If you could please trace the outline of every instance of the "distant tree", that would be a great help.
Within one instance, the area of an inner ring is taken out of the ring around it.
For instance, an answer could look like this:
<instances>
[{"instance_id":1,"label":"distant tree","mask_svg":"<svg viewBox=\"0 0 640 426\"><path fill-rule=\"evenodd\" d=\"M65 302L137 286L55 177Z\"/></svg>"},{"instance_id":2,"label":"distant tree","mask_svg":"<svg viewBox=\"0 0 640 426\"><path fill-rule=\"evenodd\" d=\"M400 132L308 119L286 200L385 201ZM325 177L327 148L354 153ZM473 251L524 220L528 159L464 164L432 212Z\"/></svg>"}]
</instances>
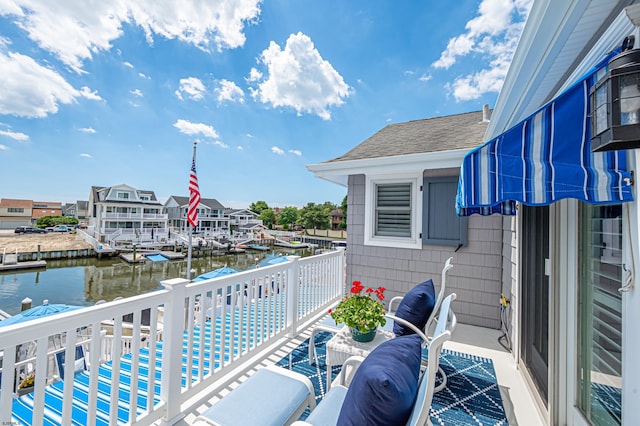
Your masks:
<instances>
[{"instance_id":1,"label":"distant tree","mask_svg":"<svg viewBox=\"0 0 640 426\"><path fill-rule=\"evenodd\" d=\"M311 202L301 209L300 214L301 222L304 227L308 229L314 228L319 229L330 229L330 211L323 205L317 205Z\"/></svg>"},{"instance_id":2,"label":"distant tree","mask_svg":"<svg viewBox=\"0 0 640 426\"><path fill-rule=\"evenodd\" d=\"M333 210L337 209L338 207L337 205L329 201L325 201L322 205L323 208L329 213Z\"/></svg>"},{"instance_id":3,"label":"distant tree","mask_svg":"<svg viewBox=\"0 0 640 426\"><path fill-rule=\"evenodd\" d=\"M255 201L257 202L251 204L249 208L252 212L254 212L259 215L261 214L263 210L269 209L269 207L265 201Z\"/></svg>"},{"instance_id":4,"label":"distant tree","mask_svg":"<svg viewBox=\"0 0 640 426\"><path fill-rule=\"evenodd\" d=\"M68 216L45 216L38 219L36 223L36 227L42 228L54 226L59 225L78 225L78 219L74 217Z\"/></svg>"},{"instance_id":5,"label":"distant tree","mask_svg":"<svg viewBox=\"0 0 640 426\"><path fill-rule=\"evenodd\" d=\"M292 225L298 222L300 216L297 208L292 206L287 206L282 209L279 214L277 218L277 223L288 228Z\"/></svg>"},{"instance_id":6,"label":"distant tree","mask_svg":"<svg viewBox=\"0 0 640 426\"><path fill-rule=\"evenodd\" d=\"M347 196L346 194L342 201L341 207L344 218L344 221L339 224L340 228L342 229L346 229L347 217L347 211L348 201Z\"/></svg>"},{"instance_id":7,"label":"distant tree","mask_svg":"<svg viewBox=\"0 0 640 426\"><path fill-rule=\"evenodd\" d=\"M263 224L264 224L270 228L271 228L274 223L275 223L276 217L274 211L270 208L266 208L268 209L263 209L260 214L259 219L262 220Z\"/></svg>"}]
</instances>

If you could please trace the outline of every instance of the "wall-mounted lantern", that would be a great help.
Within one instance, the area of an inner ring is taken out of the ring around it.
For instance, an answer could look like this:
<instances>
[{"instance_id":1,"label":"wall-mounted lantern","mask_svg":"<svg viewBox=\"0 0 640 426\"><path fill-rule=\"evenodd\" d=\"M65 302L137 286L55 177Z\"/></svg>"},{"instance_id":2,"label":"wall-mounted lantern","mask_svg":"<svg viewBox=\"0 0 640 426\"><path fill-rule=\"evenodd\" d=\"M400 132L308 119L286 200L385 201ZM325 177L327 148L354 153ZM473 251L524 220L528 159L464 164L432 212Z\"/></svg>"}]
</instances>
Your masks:
<instances>
[{"instance_id":1,"label":"wall-mounted lantern","mask_svg":"<svg viewBox=\"0 0 640 426\"><path fill-rule=\"evenodd\" d=\"M592 133L591 142L591 150L595 152L600 151L620 150L640 148L640 49L633 49L635 37L630 36L625 38L622 44L622 52L610 60L608 73L591 89L590 100L592 113L591 128Z\"/></svg>"}]
</instances>

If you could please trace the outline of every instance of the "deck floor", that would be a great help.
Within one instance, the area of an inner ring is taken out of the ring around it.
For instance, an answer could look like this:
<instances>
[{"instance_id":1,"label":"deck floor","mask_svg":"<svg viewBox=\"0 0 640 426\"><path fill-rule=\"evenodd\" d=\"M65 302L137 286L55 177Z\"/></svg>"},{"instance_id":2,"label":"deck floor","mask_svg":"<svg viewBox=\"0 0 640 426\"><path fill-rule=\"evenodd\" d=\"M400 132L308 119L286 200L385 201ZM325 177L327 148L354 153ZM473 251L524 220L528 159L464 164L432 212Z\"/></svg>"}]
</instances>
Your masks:
<instances>
[{"instance_id":1,"label":"deck floor","mask_svg":"<svg viewBox=\"0 0 640 426\"><path fill-rule=\"evenodd\" d=\"M519 425L524 426L545 424L541 414L534 403L534 399L515 363L513 356L500 345L498 338L502 333L498 330L462 324L458 324L451 341L445 343L445 348L491 359L493 362L501 392L506 413L510 425ZM288 339L277 349L258 361L241 377L219 393L198 397L188 403L189 407L183 411L185 417L175 424L180 426L192 424L198 415L241 383L259 367L274 364L293 350L301 343L310 336L310 327L294 339Z\"/></svg>"}]
</instances>

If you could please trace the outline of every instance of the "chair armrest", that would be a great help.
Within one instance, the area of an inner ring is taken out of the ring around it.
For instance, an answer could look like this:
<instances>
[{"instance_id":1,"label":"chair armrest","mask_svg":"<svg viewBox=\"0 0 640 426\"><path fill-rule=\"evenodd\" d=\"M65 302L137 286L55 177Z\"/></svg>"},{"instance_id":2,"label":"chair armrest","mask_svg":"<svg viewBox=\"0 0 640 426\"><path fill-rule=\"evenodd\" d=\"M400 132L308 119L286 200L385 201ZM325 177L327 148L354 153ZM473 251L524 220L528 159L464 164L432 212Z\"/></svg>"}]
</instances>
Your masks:
<instances>
[{"instance_id":1,"label":"chair armrest","mask_svg":"<svg viewBox=\"0 0 640 426\"><path fill-rule=\"evenodd\" d=\"M398 306L399 304L403 298L403 296L395 296L389 301L388 312L391 314L396 313L394 312L398 309L396 307L394 310L394 306L397 302Z\"/></svg>"},{"instance_id":2,"label":"chair armrest","mask_svg":"<svg viewBox=\"0 0 640 426\"><path fill-rule=\"evenodd\" d=\"M410 328L412 330L422 338L423 342L422 346L424 347L429 344L431 339L421 330L413 324L408 321L404 319L388 313L384 317L392 319L392 320Z\"/></svg>"},{"instance_id":3,"label":"chair armrest","mask_svg":"<svg viewBox=\"0 0 640 426\"><path fill-rule=\"evenodd\" d=\"M350 357L343 363L342 368L338 376L340 385L347 387L347 382L350 380L357 369L364 360L364 357L360 356L354 356L356 355ZM353 370L350 375L349 370Z\"/></svg>"}]
</instances>

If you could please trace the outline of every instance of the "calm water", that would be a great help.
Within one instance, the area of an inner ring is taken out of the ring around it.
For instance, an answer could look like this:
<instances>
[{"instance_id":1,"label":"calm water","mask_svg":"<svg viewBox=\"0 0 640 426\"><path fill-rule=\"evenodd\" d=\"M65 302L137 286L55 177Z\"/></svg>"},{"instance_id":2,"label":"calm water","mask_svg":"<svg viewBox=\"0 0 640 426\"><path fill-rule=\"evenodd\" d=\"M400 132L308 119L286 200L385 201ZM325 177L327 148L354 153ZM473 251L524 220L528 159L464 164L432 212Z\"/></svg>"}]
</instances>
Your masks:
<instances>
[{"instance_id":1,"label":"calm water","mask_svg":"<svg viewBox=\"0 0 640 426\"><path fill-rule=\"evenodd\" d=\"M129 264L118 258L110 259L87 258L53 261L47 261L47 270L23 272L10 272L0 273L0 308L12 315L19 313L22 300L27 297L31 298L33 306L40 305L44 299L48 299L50 304L58 303L81 306L89 306L100 300L110 301L119 296L126 297L154 291L162 288L160 281L166 279L180 277L186 278L186 260L155 262L148 261L142 264ZM193 277L226 265L240 271L253 267L272 252L248 252L243 254L197 258L192 259ZM294 254L305 256L311 254L309 250L291 250L277 247L276 254Z\"/></svg>"}]
</instances>

